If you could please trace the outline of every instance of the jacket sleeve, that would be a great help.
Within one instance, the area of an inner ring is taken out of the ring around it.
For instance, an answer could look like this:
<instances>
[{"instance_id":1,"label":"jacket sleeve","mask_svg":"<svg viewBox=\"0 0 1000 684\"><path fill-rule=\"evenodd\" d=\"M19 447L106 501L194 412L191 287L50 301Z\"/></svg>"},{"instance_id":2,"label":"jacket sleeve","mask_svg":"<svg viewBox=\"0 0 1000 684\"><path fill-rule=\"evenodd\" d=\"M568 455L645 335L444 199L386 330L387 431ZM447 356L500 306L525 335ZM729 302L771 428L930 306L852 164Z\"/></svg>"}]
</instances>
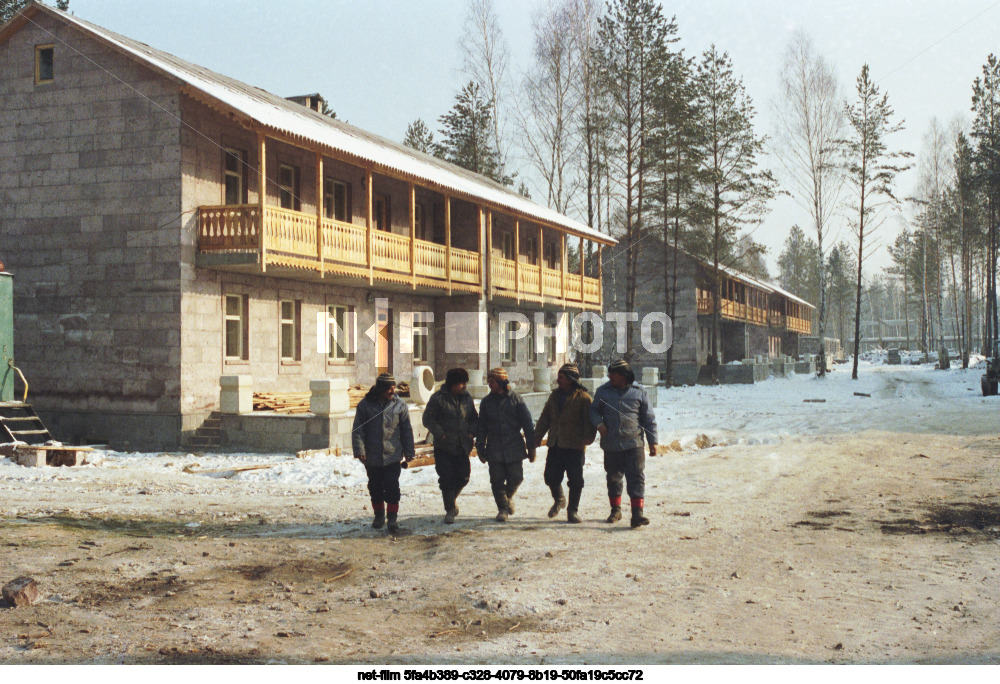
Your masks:
<instances>
[{"instance_id":1,"label":"jacket sleeve","mask_svg":"<svg viewBox=\"0 0 1000 684\"><path fill-rule=\"evenodd\" d=\"M431 397L426 406L422 418L422 423L433 436L435 441L440 441L444 435L444 430L440 422L440 398L436 394Z\"/></svg>"},{"instance_id":2,"label":"jacket sleeve","mask_svg":"<svg viewBox=\"0 0 1000 684\"><path fill-rule=\"evenodd\" d=\"M553 401L553 397L550 393L550 395L544 406L537 423L534 428L534 439L536 444L543 439L549 429L551 420L550 415L551 409L551 405Z\"/></svg>"},{"instance_id":3,"label":"jacket sleeve","mask_svg":"<svg viewBox=\"0 0 1000 684\"><path fill-rule=\"evenodd\" d=\"M366 413L363 402L357 406L353 424L352 433L352 446L355 457L362 456L366 456L364 441L364 434L366 422Z\"/></svg>"},{"instance_id":4,"label":"jacket sleeve","mask_svg":"<svg viewBox=\"0 0 1000 684\"><path fill-rule=\"evenodd\" d=\"M485 417L487 410L485 399L480 405L480 410L476 425L476 439L475 444L477 453L480 458L485 457L486 451L487 421Z\"/></svg>"},{"instance_id":5,"label":"jacket sleeve","mask_svg":"<svg viewBox=\"0 0 1000 684\"><path fill-rule=\"evenodd\" d=\"M533 441L534 433L534 422L530 412L525 402L521 398L518 408L518 415L525 438L529 442L526 449L530 452L535 451L535 442Z\"/></svg>"},{"instance_id":6,"label":"jacket sleeve","mask_svg":"<svg viewBox=\"0 0 1000 684\"><path fill-rule=\"evenodd\" d=\"M412 426L409 414L409 410L404 407L401 416L399 426L400 438L405 460L412 460L415 455L415 451Z\"/></svg>"},{"instance_id":7,"label":"jacket sleeve","mask_svg":"<svg viewBox=\"0 0 1000 684\"><path fill-rule=\"evenodd\" d=\"M593 401L588 393L585 393L581 402L581 419L580 423L582 428L582 440L585 445L593 443L596 438L596 427L590 418Z\"/></svg>"},{"instance_id":8,"label":"jacket sleeve","mask_svg":"<svg viewBox=\"0 0 1000 684\"><path fill-rule=\"evenodd\" d=\"M654 414L650 408L647 394L643 391L639 409L639 423L645 433L646 440L648 445L653 445L657 444L657 428Z\"/></svg>"},{"instance_id":9,"label":"jacket sleeve","mask_svg":"<svg viewBox=\"0 0 1000 684\"><path fill-rule=\"evenodd\" d=\"M591 426L596 430L597 426L604 423L602 407L603 401L599 396L599 392L596 392L590 407L589 413Z\"/></svg>"},{"instance_id":10,"label":"jacket sleeve","mask_svg":"<svg viewBox=\"0 0 1000 684\"><path fill-rule=\"evenodd\" d=\"M475 404L471 396L467 398L468 402L467 418L468 420L468 429L469 433L475 436L478 429L479 415L475 407Z\"/></svg>"}]
</instances>

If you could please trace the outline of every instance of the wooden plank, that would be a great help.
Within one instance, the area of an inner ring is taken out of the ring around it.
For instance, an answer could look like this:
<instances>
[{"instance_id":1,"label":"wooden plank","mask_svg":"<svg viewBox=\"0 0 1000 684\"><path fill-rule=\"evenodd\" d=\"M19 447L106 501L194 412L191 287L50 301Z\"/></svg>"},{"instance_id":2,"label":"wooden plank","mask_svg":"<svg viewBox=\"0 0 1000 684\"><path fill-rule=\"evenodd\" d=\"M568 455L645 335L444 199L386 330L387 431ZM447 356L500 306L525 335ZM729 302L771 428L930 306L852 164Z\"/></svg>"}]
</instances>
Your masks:
<instances>
[{"instance_id":1,"label":"wooden plank","mask_svg":"<svg viewBox=\"0 0 1000 684\"><path fill-rule=\"evenodd\" d=\"M449 195L445 195L445 219L446 241L446 277L448 285L449 296L452 290L451 245L452 241L451 236L451 199Z\"/></svg>"},{"instance_id":2,"label":"wooden plank","mask_svg":"<svg viewBox=\"0 0 1000 684\"><path fill-rule=\"evenodd\" d=\"M366 254L368 269L369 286L373 284L374 280L373 247L372 222L373 206L373 175L370 167L366 169L366 227L367 243Z\"/></svg>"},{"instance_id":3,"label":"wooden plank","mask_svg":"<svg viewBox=\"0 0 1000 684\"><path fill-rule=\"evenodd\" d=\"M416 236L415 231L416 227L415 223L416 217L415 184L412 182L409 183L409 211L410 233L410 264L412 285L412 289L416 289L416 266L415 262L416 252Z\"/></svg>"},{"instance_id":4,"label":"wooden plank","mask_svg":"<svg viewBox=\"0 0 1000 684\"><path fill-rule=\"evenodd\" d=\"M323 234L324 186L324 166L321 152L315 152L316 182L316 217L317 233L316 248L319 261L319 271L321 280L324 276Z\"/></svg>"},{"instance_id":5,"label":"wooden plank","mask_svg":"<svg viewBox=\"0 0 1000 684\"><path fill-rule=\"evenodd\" d=\"M258 183L260 224L258 229L260 262L261 272L265 274L267 261L266 244L266 141L266 137L262 130L258 130Z\"/></svg>"}]
</instances>

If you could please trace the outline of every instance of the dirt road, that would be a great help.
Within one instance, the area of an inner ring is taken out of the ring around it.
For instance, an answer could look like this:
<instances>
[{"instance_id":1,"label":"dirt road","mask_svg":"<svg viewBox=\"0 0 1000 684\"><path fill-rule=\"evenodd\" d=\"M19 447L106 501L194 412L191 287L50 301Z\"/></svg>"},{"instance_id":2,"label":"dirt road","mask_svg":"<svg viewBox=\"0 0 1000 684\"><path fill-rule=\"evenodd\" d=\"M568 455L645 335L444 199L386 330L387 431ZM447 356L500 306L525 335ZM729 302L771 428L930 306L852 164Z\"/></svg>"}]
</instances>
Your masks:
<instances>
[{"instance_id":1,"label":"dirt road","mask_svg":"<svg viewBox=\"0 0 1000 684\"><path fill-rule=\"evenodd\" d=\"M475 469L458 524L445 527L433 483L403 489L402 534L394 539L371 529L363 488L321 490L174 475L152 477L97 467L80 476L25 482L0 479L0 582L27 574L37 580L46 599L31 608L0 609L0 663L150 663L657 663L1000 662L998 462L1000 439L991 433L1000 406L942 391L914 376L884 376L876 409L894 417L883 428L854 432L837 419L821 435L785 435L763 443L704 448L650 459L647 469L649 527L637 531L603 522L607 506L599 462L588 467L581 526L545 517L550 500L541 481L541 462L528 467L516 515L506 524L495 523L485 472ZM935 419L901 431L907 408L892 402L931 401ZM664 390L665 412L682 410ZM920 392L898 392L898 383L915 383Z\"/></svg>"}]
</instances>

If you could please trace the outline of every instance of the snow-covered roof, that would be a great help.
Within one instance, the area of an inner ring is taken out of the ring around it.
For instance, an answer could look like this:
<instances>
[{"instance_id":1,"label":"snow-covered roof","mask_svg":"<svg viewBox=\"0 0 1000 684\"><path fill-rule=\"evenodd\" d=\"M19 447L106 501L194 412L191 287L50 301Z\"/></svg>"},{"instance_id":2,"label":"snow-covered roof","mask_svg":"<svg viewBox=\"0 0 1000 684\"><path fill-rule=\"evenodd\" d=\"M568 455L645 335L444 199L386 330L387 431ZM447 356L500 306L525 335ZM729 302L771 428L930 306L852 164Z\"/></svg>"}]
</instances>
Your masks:
<instances>
[{"instance_id":1,"label":"snow-covered roof","mask_svg":"<svg viewBox=\"0 0 1000 684\"><path fill-rule=\"evenodd\" d=\"M750 276L735 269L720 264L719 270L731 277L742 282L770 293L779 294L795 302L815 310L815 306L775 284L757 279ZM709 268L713 267L703 260L689 253L685 252L692 258Z\"/></svg>"},{"instance_id":2,"label":"snow-covered roof","mask_svg":"<svg viewBox=\"0 0 1000 684\"><path fill-rule=\"evenodd\" d=\"M234 111L265 127L410 177L428 182L444 188L561 228L573 234L607 244L617 243L615 239L526 198L498 183L457 166L324 115L268 92L217 73L38 2L33 2L26 11L42 10L93 36L230 110Z\"/></svg>"}]
</instances>

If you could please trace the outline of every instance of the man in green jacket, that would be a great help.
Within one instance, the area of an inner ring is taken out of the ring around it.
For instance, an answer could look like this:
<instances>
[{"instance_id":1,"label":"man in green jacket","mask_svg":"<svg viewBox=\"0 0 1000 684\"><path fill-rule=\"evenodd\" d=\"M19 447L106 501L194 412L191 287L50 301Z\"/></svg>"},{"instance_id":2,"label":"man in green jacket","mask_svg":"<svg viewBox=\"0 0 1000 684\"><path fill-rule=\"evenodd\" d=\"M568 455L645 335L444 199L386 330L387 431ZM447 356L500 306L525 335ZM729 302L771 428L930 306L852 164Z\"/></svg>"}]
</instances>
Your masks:
<instances>
[{"instance_id":1,"label":"man in green jacket","mask_svg":"<svg viewBox=\"0 0 1000 684\"><path fill-rule=\"evenodd\" d=\"M560 368L557 375L557 389L551 393L543 409L534 431L535 446L541 446L543 437L548 433L548 447L543 481L550 487L554 502L548 513L549 518L555 517L563 507L567 507L567 520L571 523L580 523L578 509L584 483L583 474L586 446L592 443L596 436L596 431L590 420L589 414L592 401L591 397L579 382L580 372L576 364L568 363ZM569 488L569 501L568 505L562 489L562 480L565 472Z\"/></svg>"}]
</instances>

